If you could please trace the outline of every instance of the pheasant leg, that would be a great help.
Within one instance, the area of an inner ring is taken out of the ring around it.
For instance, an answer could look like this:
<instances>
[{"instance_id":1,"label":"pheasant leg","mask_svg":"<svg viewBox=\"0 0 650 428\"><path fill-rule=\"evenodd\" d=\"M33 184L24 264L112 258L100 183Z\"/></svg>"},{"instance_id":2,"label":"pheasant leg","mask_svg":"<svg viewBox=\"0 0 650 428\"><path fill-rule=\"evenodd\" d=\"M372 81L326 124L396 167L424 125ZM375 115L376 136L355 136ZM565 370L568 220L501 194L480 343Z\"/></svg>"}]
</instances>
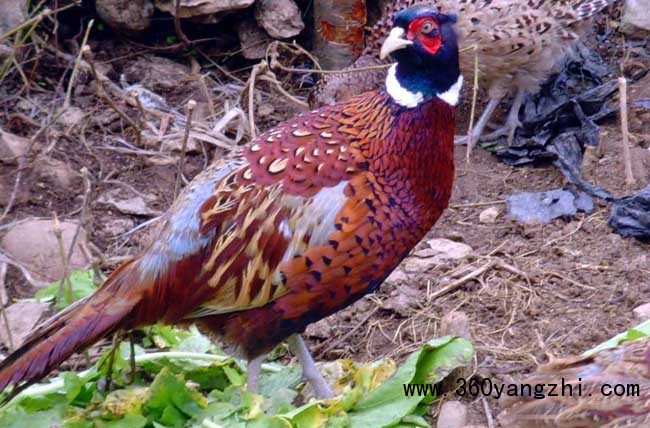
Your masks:
<instances>
[{"instance_id":1,"label":"pheasant leg","mask_svg":"<svg viewBox=\"0 0 650 428\"><path fill-rule=\"evenodd\" d=\"M519 120L519 113L524 100L525 94L524 90L519 89L517 91L505 123L502 127L483 137L483 139L488 141L497 139L502 136L507 136L507 140L508 146L511 146L517 128L521 127L521 123Z\"/></svg>"},{"instance_id":2,"label":"pheasant leg","mask_svg":"<svg viewBox=\"0 0 650 428\"><path fill-rule=\"evenodd\" d=\"M318 399L324 399L333 397L334 395L333 391L316 367L313 359L304 341L300 335L293 335L288 340L289 347L291 351L298 359L302 367L304 379L309 382L312 386Z\"/></svg>"},{"instance_id":3,"label":"pheasant leg","mask_svg":"<svg viewBox=\"0 0 650 428\"><path fill-rule=\"evenodd\" d=\"M254 393L258 393L259 379L261 368L262 363L266 355L262 355L248 361L247 368L247 391Z\"/></svg>"},{"instance_id":4,"label":"pheasant leg","mask_svg":"<svg viewBox=\"0 0 650 428\"><path fill-rule=\"evenodd\" d=\"M474 126L472 131L471 138L469 138L466 136L455 139L455 144L468 144L468 151L471 152L479 140L490 118L494 112L500 102L501 98L490 98L488 103L480 118Z\"/></svg>"}]
</instances>

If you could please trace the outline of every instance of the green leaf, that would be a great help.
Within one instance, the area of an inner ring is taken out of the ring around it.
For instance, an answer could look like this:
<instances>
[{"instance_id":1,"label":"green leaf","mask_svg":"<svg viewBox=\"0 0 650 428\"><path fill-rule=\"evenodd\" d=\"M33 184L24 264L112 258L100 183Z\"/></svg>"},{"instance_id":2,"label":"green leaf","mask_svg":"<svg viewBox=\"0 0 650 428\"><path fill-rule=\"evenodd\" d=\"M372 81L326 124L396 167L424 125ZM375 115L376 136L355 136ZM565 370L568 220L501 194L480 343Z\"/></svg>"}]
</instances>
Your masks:
<instances>
[{"instance_id":1,"label":"green leaf","mask_svg":"<svg viewBox=\"0 0 650 428\"><path fill-rule=\"evenodd\" d=\"M52 393L44 396L30 397L25 397L19 400L19 406L26 411L30 413L34 413L39 411L52 409L58 405L67 404L68 401L63 393Z\"/></svg>"},{"instance_id":2,"label":"green leaf","mask_svg":"<svg viewBox=\"0 0 650 428\"><path fill-rule=\"evenodd\" d=\"M196 327L197 326L192 325L186 333L186 337L182 338L178 344L175 348L175 350L186 352L205 353L211 350L214 346L211 340L206 336L200 333Z\"/></svg>"},{"instance_id":3,"label":"green leaf","mask_svg":"<svg viewBox=\"0 0 650 428\"><path fill-rule=\"evenodd\" d=\"M74 302L83 298L93 293L97 288L93 280L94 275L92 270L75 270L70 274L69 279L72 289L72 302L67 297L67 293L64 292L60 302L57 298L61 285L61 281L54 282L36 292L35 298L42 302L48 302L55 301L55 308L60 310L68 306ZM65 283L62 287L66 287Z\"/></svg>"},{"instance_id":4,"label":"green leaf","mask_svg":"<svg viewBox=\"0 0 650 428\"><path fill-rule=\"evenodd\" d=\"M135 414L127 414L122 418L118 420L110 421L101 423L97 423L98 428L142 428L146 426L148 422L147 418L141 415Z\"/></svg>"},{"instance_id":5,"label":"green leaf","mask_svg":"<svg viewBox=\"0 0 650 428\"><path fill-rule=\"evenodd\" d=\"M430 341L421 350L411 354L404 364L386 381L359 401L350 413L351 427L386 427L396 424L404 417L414 412L420 403L424 401L426 397L405 395L403 385L411 383L436 383L442 380L452 371L469 363L473 357L474 353L473 346L467 340L457 337L444 337Z\"/></svg>"},{"instance_id":6,"label":"green leaf","mask_svg":"<svg viewBox=\"0 0 650 428\"><path fill-rule=\"evenodd\" d=\"M145 404L148 413L154 420L169 426L179 426L192 417L197 416L206 404L205 398L195 391L187 387L182 377L174 375L169 369L163 368L154 380L149 390L149 398Z\"/></svg>"},{"instance_id":7,"label":"green leaf","mask_svg":"<svg viewBox=\"0 0 650 428\"><path fill-rule=\"evenodd\" d=\"M176 347L189 335L187 331L164 325L156 324L149 329L149 332L155 345L160 348L168 348L172 349Z\"/></svg>"},{"instance_id":8,"label":"green leaf","mask_svg":"<svg viewBox=\"0 0 650 428\"><path fill-rule=\"evenodd\" d=\"M63 373L65 395L67 400L71 402L79 395L84 385L85 381L81 378L75 373L69 372Z\"/></svg>"},{"instance_id":9,"label":"green leaf","mask_svg":"<svg viewBox=\"0 0 650 428\"><path fill-rule=\"evenodd\" d=\"M0 414L0 426L4 428L48 428L62 426L63 422L64 406L57 406L56 408L44 411L40 411L32 413L25 412L20 409L15 407L8 410L3 410Z\"/></svg>"},{"instance_id":10,"label":"green leaf","mask_svg":"<svg viewBox=\"0 0 650 428\"><path fill-rule=\"evenodd\" d=\"M584 355L588 356L605 349L616 347L622 342L634 340L644 337L650 336L650 320L649 320L616 336L585 352Z\"/></svg>"},{"instance_id":11,"label":"green leaf","mask_svg":"<svg viewBox=\"0 0 650 428\"><path fill-rule=\"evenodd\" d=\"M273 397L276 392L280 390L284 390L295 389L302 381L302 368L298 365L290 365L292 366L284 367L280 371L268 373L264 372L263 371L260 377L260 393L267 397Z\"/></svg>"},{"instance_id":12,"label":"green leaf","mask_svg":"<svg viewBox=\"0 0 650 428\"><path fill-rule=\"evenodd\" d=\"M324 407L320 403L314 402L300 407L283 415L278 416L290 422L297 428L324 428L329 427L328 422L329 418L328 413Z\"/></svg>"},{"instance_id":13,"label":"green leaf","mask_svg":"<svg viewBox=\"0 0 650 428\"><path fill-rule=\"evenodd\" d=\"M110 392L105 398L100 407L105 411L105 416L111 419L118 419L131 414L141 414L144 401L147 400L148 388L142 387L133 387L126 389L120 389Z\"/></svg>"}]
</instances>

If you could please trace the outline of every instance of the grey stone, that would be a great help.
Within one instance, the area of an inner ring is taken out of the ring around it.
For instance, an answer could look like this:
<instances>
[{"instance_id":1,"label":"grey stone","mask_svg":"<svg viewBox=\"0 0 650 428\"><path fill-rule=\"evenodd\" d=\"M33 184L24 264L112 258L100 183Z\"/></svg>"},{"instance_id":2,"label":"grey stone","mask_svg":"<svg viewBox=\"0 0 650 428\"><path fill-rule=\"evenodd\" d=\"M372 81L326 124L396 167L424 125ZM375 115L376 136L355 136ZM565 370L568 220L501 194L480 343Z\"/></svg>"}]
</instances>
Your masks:
<instances>
[{"instance_id":1,"label":"grey stone","mask_svg":"<svg viewBox=\"0 0 650 428\"><path fill-rule=\"evenodd\" d=\"M296 36L306 27L302 20L300 10L293 0L257 0L255 7L255 17L259 25L273 38L284 39Z\"/></svg>"},{"instance_id":2,"label":"grey stone","mask_svg":"<svg viewBox=\"0 0 650 428\"><path fill-rule=\"evenodd\" d=\"M151 18L154 12L154 5L153 0L96 0L95 4L98 15L112 28L118 31L133 34L140 33L148 29L151 23Z\"/></svg>"},{"instance_id":3,"label":"grey stone","mask_svg":"<svg viewBox=\"0 0 650 428\"><path fill-rule=\"evenodd\" d=\"M64 274L63 262L58 241L54 232L54 222L50 220L29 220L15 225L0 239L0 246L4 252L14 260L25 266L36 279L46 282L60 281ZM87 244L87 235L83 227L80 231L68 265L70 271L84 268L88 265L88 261L79 246ZM67 253L78 225L76 222L66 221L60 222L63 244Z\"/></svg>"}]
</instances>

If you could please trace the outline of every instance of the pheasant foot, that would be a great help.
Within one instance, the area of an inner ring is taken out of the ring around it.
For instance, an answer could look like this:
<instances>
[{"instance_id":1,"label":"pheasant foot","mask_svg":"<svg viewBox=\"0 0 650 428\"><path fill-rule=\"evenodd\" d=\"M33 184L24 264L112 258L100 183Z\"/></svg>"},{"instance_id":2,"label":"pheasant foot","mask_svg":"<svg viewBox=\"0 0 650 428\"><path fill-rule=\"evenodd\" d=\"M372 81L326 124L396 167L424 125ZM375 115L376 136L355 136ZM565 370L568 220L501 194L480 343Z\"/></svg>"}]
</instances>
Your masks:
<instances>
[{"instance_id":1,"label":"pheasant foot","mask_svg":"<svg viewBox=\"0 0 650 428\"><path fill-rule=\"evenodd\" d=\"M516 94L506 120L503 126L488 134L483 136L482 139L486 141L490 141L495 140L503 136L507 136L507 142L508 146L511 146L513 141L516 130L522 125L519 119L519 112L523 103L525 95L525 91L518 89Z\"/></svg>"},{"instance_id":2,"label":"pheasant foot","mask_svg":"<svg viewBox=\"0 0 650 428\"><path fill-rule=\"evenodd\" d=\"M472 130L471 136L459 137L455 138L455 144L468 144L468 152L471 152L480 139L487 124L494 111L497 107L501 99L502 98L491 98L479 119L474 126Z\"/></svg>"},{"instance_id":3,"label":"pheasant foot","mask_svg":"<svg viewBox=\"0 0 650 428\"><path fill-rule=\"evenodd\" d=\"M318 399L324 399L333 397L335 395L330 386L315 366L315 363L304 341L300 335L293 335L288 340L289 347L291 351L298 359L302 367L304 379L311 384Z\"/></svg>"}]
</instances>

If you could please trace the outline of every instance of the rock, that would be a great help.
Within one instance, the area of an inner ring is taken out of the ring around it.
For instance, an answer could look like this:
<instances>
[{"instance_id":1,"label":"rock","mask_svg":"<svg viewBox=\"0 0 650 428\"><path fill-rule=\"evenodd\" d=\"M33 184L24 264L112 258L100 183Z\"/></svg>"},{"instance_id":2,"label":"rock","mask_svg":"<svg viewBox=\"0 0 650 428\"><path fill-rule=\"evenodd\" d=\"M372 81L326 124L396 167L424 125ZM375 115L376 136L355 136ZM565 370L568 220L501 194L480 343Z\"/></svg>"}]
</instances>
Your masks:
<instances>
[{"instance_id":1,"label":"rock","mask_svg":"<svg viewBox=\"0 0 650 428\"><path fill-rule=\"evenodd\" d=\"M469 245L449 240L449 239L438 238L427 241L429 248L424 248L413 253L413 255L405 260L403 266L404 271L408 273L418 273L425 272L434 266L444 263L445 261L462 259L470 255L474 251Z\"/></svg>"},{"instance_id":2,"label":"rock","mask_svg":"<svg viewBox=\"0 0 650 428\"><path fill-rule=\"evenodd\" d=\"M445 401L441 407L436 428L464 428L466 424L468 412L467 407L462 403L458 401Z\"/></svg>"},{"instance_id":3,"label":"rock","mask_svg":"<svg viewBox=\"0 0 650 428\"><path fill-rule=\"evenodd\" d=\"M315 323L311 324L306 328L305 333L306 337L313 337L323 339L328 339L334 335L335 333L331 324L327 317Z\"/></svg>"},{"instance_id":4,"label":"rock","mask_svg":"<svg viewBox=\"0 0 650 428\"><path fill-rule=\"evenodd\" d=\"M402 285L395 288L391 293L390 297L383 302L383 308L386 309L391 310L400 315L405 317L408 316L412 309L418 307L418 303L422 300L423 293L418 290L406 285Z\"/></svg>"},{"instance_id":5,"label":"rock","mask_svg":"<svg viewBox=\"0 0 650 428\"><path fill-rule=\"evenodd\" d=\"M102 230L109 235L113 237L120 235L127 232L135 227L135 221L129 218L107 218L102 220L101 225Z\"/></svg>"},{"instance_id":6,"label":"rock","mask_svg":"<svg viewBox=\"0 0 650 428\"><path fill-rule=\"evenodd\" d=\"M243 56L248 59L261 59L265 57L267 49L272 40L267 33L252 20L242 20L239 24L237 29Z\"/></svg>"},{"instance_id":7,"label":"rock","mask_svg":"<svg viewBox=\"0 0 650 428\"><path fill-rule=\"evenodd\" d=\"M640 306L639 306L633 310L634 320L636 324L639 324L646 321L650 320L650 303L647 303Z\"/></svg>"},{"instance_id":8,"label":"rock","mask_svg":"<svg viewBox=\"0 0 650 428\"><path fill-rule=\"evenodd\" d=\"M275 111L275 107L270 103L263 103L259 105L257 109L257 113L258 117L267 117L274 113Z\"/></svg>"},{"instance_id":9,"label":"rock","mask_svg":"<svg viewBox=\"0 0 650 428\"><path fill-rule=\"evenodd\" d=\"M214 14L220 12L242 9L251 6L255 0L181 0L180 4L179 17L184 18ZM156 8L174 15L176 10L176 0L155 0L155 4Z\"/></svg>"},{"instance_id":10,"label":"rock","mask_svg":"<svg viewBox=\"0 0 650 428\"><path fill-rule=\"evenodd\" d=\"M438 252L438 257L443 260L446 259L461 259L470 255L473 251L472 247L466 244L446 239L432 239L426 242L433 249Z\"/></svg>"},{"instance_id":11,"label":"rock","mask_svg":"<svg viewBox=\"0 0 650 428\"><path fill-rule=\"evenodd\" d=\"M5 308L5 312L11 331L12 340L14 347L19 346L29 334L41 319L43 315L48 308L50 304L41 302L17 302ZM9 345L7 333L3 320L0 320L0 339L5 346Z\"/></svg>"},{"instance_id":12,"label":"rock","mask_svg":"<svg viewBox=\"0 0 650 428\"><path fill-rule=\"evenodd\" d=\"M644 38L650 35L650 0L626 0L621 23L621 31L632 37Z\"/></svg>"},{"instance_id":13,"label":"rock","mask_svg":"<svg viewBox=\"0 0 650 428\"><path fill-rule=\"evenodd\" d=\"M175 89L180 85L192 79L190 75L191 71L188 67L166 58L150 55L140 57L127 67L124 74L127 81L131 83L137 82L146 88L155 92L163 92Z\"/></svg>"},{"instance_id":14,"label":"rock","mask_svg":"<svg viewBox=\"0 0 650 428\"><path fill-rule=\"evenodd\" d=\"M83 118L85 117L86 113L81 109L77 107L68 107L59 117L57 121L66 127L70 128L80 123Z\"/></svg>"},{"instance_id":15,"label":"rock","mask_svg":"<svg viewBox=\"0 0 650 428\"><path fill-rule=\"evenodd\" d=\"M19 25L27 19L27 15L29 0L0 0L0 35L4 34Z\"/></svg>"},{"instance_id":16,"label":"rock","mask_svg":"<svg viewBox=\"0 0 650 428\"><path fill-rule=\"evenodd\" d=\"M435 265L430 259L417 257L418 256L414 256L406 258L402 265L404 271L410 273L422 273L427 271Z\"/></svg>"},{"instance_id":17,"label":"rock","mask_svg":"<svg viewBox=\"0 0 650 428\"><path fill-rule=\"evenodd\" d=\"M440 327L440 335L445 336L447 335L458 336L470 341L472 340L470 326L469 317L464 312L456 311L452 311L443 316Z\"/></svg>"},{"instance_id":18,"label":"rock","mask_svg":"<svg viewBox=\"0 0 650 428\"><path fill-rule=\"evenodd\" d=\"M5 44L0 43L0 60L4 60L8 58L13 55L14 50L13 48Z\"/></svg>"},{"instance_id":19,"label":"rock","mask_svg":"<svg viewBox=\"0 0 650 428\"><path fill-rule=\"evenodd\" d=\"M398 283L407 281L409 279L408 275L398 268L397 268L386 278L386 282L394 283Z\"/></svg>"},{"instance_id":20,"label":"rock","mask_svg":"<svg viewBox=\"0 0 650 428\"><path fill-rule=\"evenodd\" d=\"M120 32L124 32L133 35L144 32L151 25L151 18L154 12L154 7L153 0L95 0L96 10L101 19L105 21L110 27Z\"/></svg>"},{"instance_id":21,"label":"rock","mask_svg":"<svg viewBox=\"0 0 650 428\"><path fill-rule=\"evenodd\" d=\"M439 336L457 336L465 339L471 342L472 340L469 317L464 312L458 311L452 311L443 316L440 323ZM459 367L451 372L440 384L441 391L454 391L459 385L458 380L461 378L468 378L471 374L471 370L467 367Z\"/></svg>"},{"instance_id":22,"label":"rock","mask_svg":"<svg viewBox=\"0 0 650 428\"><path fill-rule=\"evenodd\" d=\"M0 162L16 164L18 158L27 154L28 150L29 150L30 140L2 130L0 128Z\"/></svg>"},{"instance_id":23,"label":"rock","mask_svg":"<svg viewBox=\"0 0 650 428\"><path fill-rule=\"evenodd\" d=\"M273 38L284 39L296 36L306 27L302 20L300 10L293 0L257 0L255 7L255 18L260 26Z\"/></svg>"},{"instance_id":24,"label":"rock","mask_svg":"<svg viewBox=\"0 0 650 428\"><path fill-rule=\"evenodd\" d=\"M14 189L14 185L13 180L16 177L8 177L7 181L0 181L0 207L6 207L9 202L11 198L12 193ZM18 186L18 190L15 196L14 202L14 206L22 205L30 201L30 194L28 189L25 189L25 186Z\"/></svg>"},{"instance_id":25,"label":"rock","mask_svg":"<svg viewBox=\"0 0 650 428\"><path fill-rule=\"evenodd\" d=\"M42 155L38 157L35 162L35 166L33 170L38 181L53 185L61 189L68 190L75 189L81 185L81 175L72 169L68 163Z\"/></svg>"},{"instance_id":26,"label":"rock","mask_svg":"<svg viewBox=\"0 0 650 428\"><path fill-rule=\"evenodd\" d=\"M59 243L54 233L54 222L50 220L29 220L15 225L6 233L0 242L0 246L11 258L25 266L36 279L47 283L59 280L63 277L63 263L59 247ZM69 270L82 269L88 265L88 261L80 248L81 245L87 245L87 232L82 228L79 233L69 264ZM60 223L64 247L67 252L77 228L77 222L66 221Z\"/></svg>"},{"instance_id":27,"label":"rock","mask_svg":"<svg viewBox=\"0 0 650 428\"><path fill-rule=\"evenodd\" d=\"M96 203L109 206L124 214L143 216L157 216L163 213L162 212L149 207L149 203L156 201L155 197L147 195L137 195L130 197L124 195L125 190L120 188L115 188L105 192L98 197Z\"/></svg>"},{"instance_id":28,"label":"rock","mask_svg":"<svg viewBox=\"0 0 650 428\"><path fill-rule=\"evenodd\" d=\"M479 215L479 221L484 224L494 224L501 212L501 209L497 206L493 206L482 211Z\"/></svg>"}]
</instances>

